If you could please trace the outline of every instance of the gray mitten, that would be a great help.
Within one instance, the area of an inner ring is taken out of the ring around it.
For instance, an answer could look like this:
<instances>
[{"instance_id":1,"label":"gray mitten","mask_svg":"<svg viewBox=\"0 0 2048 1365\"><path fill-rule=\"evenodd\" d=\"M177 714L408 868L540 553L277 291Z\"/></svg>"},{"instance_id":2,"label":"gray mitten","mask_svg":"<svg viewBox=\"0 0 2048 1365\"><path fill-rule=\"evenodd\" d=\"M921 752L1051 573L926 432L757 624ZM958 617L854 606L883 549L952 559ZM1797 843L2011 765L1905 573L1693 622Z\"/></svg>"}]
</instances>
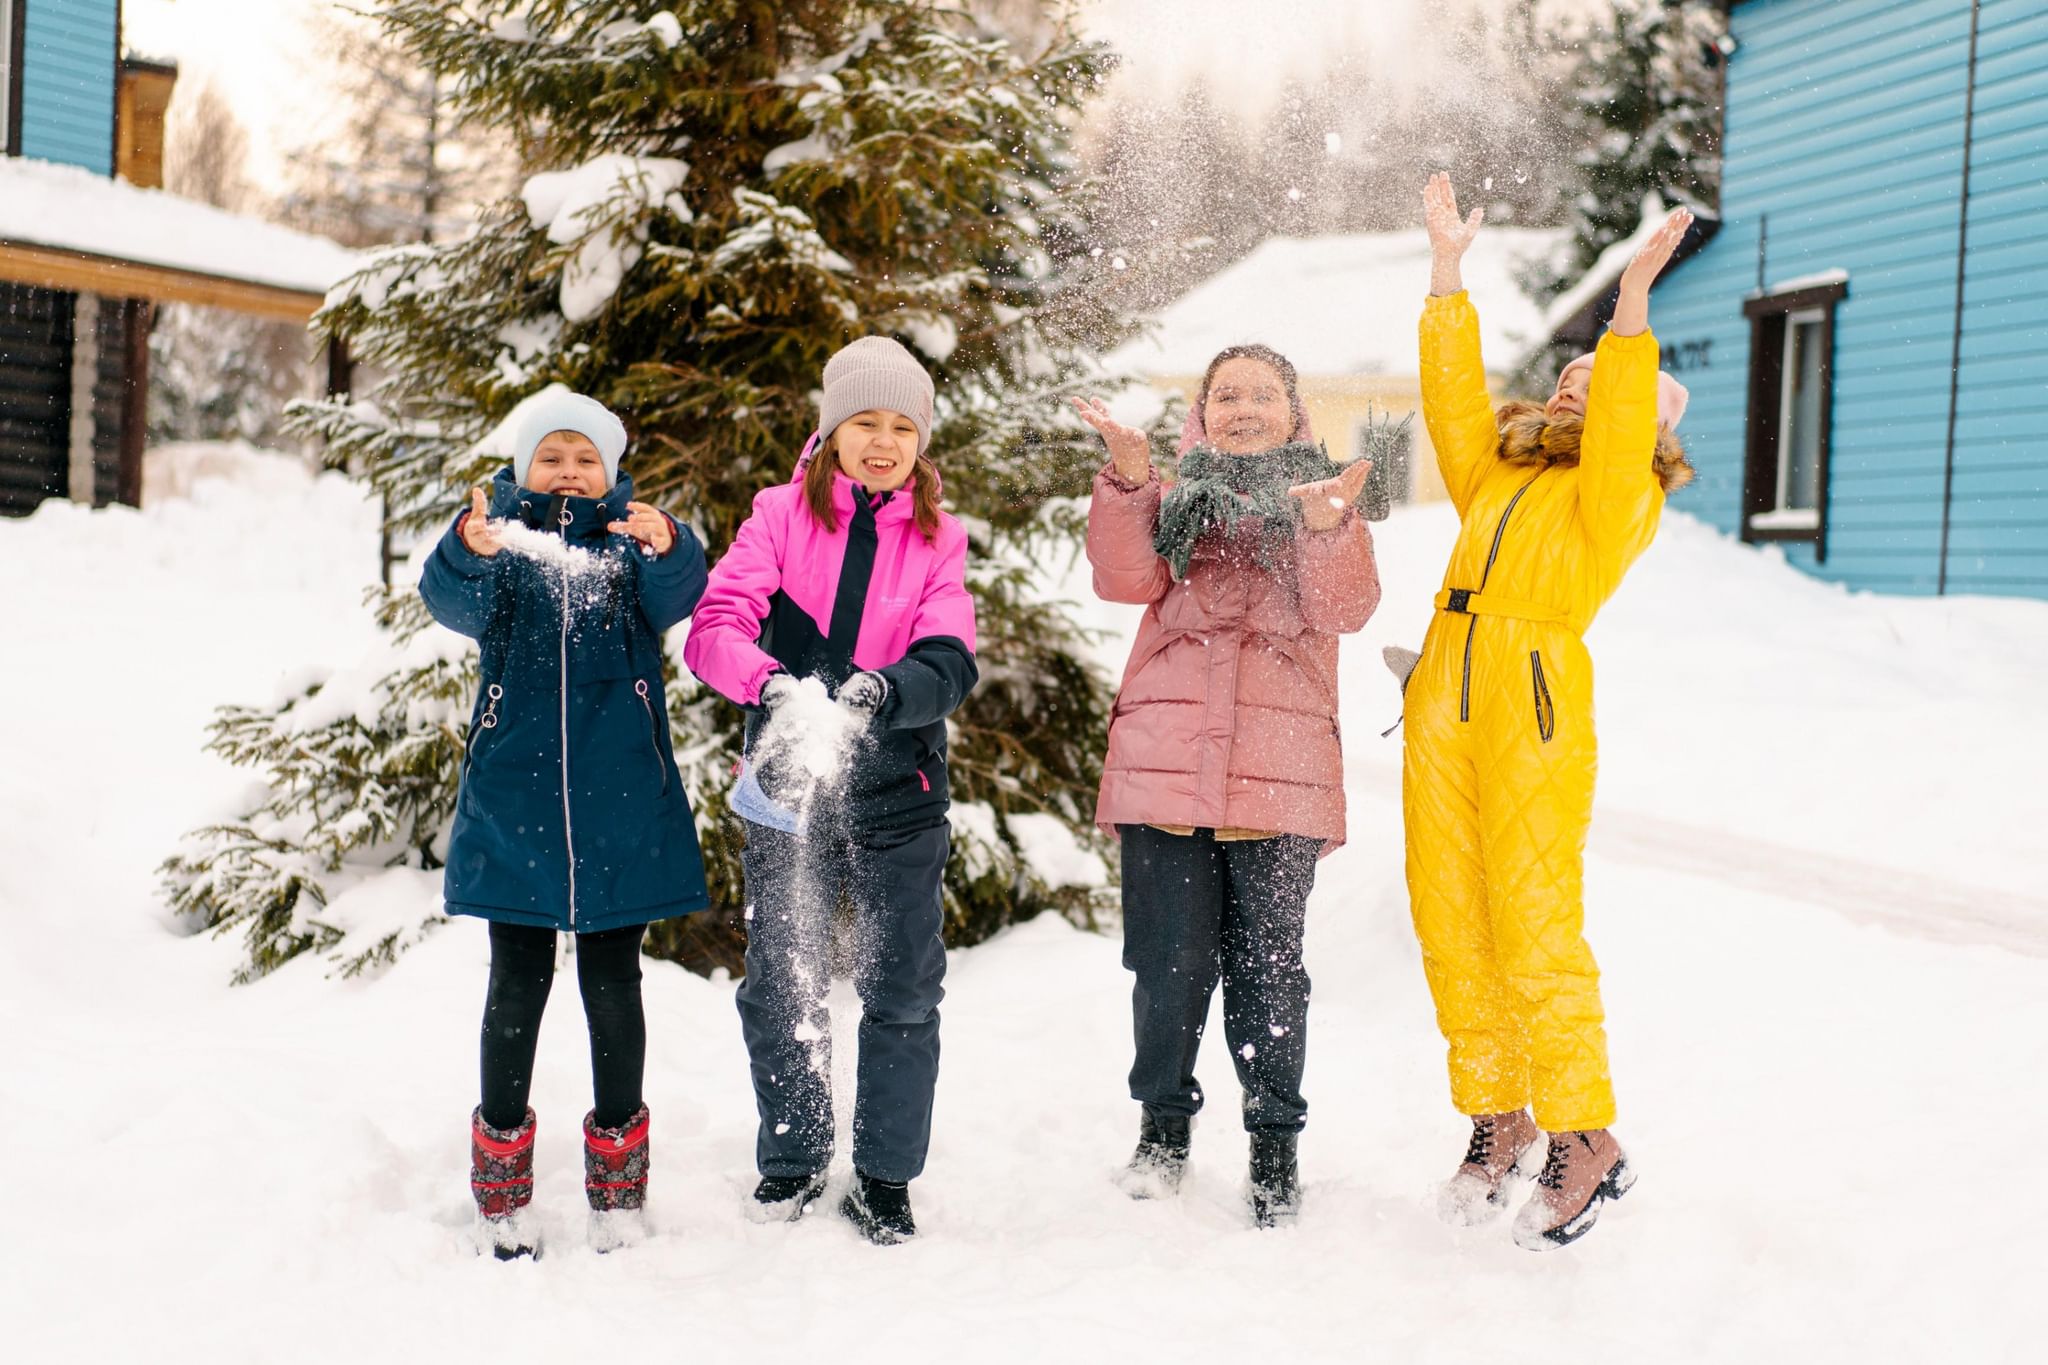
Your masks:
<instances>
[{"instance_id":1,"label":"gray mitten","mask_svg":"<svg viewBox=\"0 0 2048 1365\"><path fill-rule=\"evenodd\" d=\"M835 699L844 707L865 721L872 721L887 701L889 689L887 678L873 670L854 673L842 685Z\"/></svg>"},{"instance_id":2,"label":"gray mitten","mask_svg":"<svg viewBox=\"0 0 2048 1365\"><path fill-rule=\"evenodd\" d=\"M1383 659L1404 696L1410 678L1421 656L1419 652L1398 646L1389 645L1383 648Z\"/></svg>"}]
</instances>

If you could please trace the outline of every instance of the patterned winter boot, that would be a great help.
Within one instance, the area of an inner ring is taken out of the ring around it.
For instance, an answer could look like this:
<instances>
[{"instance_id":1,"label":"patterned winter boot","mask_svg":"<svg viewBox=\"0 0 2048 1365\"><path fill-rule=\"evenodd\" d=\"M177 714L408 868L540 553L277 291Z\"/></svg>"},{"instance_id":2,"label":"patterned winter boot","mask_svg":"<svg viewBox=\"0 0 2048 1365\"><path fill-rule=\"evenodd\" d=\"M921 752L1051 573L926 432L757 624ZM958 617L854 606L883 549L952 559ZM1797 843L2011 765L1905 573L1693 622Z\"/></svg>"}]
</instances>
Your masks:
<instances>
[{"instance_id":1,"label":"patterned winter boot","mask_svg":"<svg viewBox=\"0 0 2048 1365\"><path fill-rule=\"evenodd\" d=\"M499 1130L486 1122L479 1105L472 1115L472 1191L477 1206L480 1248L487 1248L501 1261L540 1254L538 1232L528 1211L533 1191L533 1151L537 1121L530 1107L518 1128Z\"/></svg>"},{"instance_id":2,"label":"patterned winter boot","mask_svg":"<svg viewBox=\"0 0 2048 1365\"><path fill-rule=\"evenodd\" d=\"M1148 1110L1142 1112L1140 1138L1131 1159L1115 1176L1116 1185L1132 1198L1140 1200L1171 1197L1177 1193L1184 1177L1190 1150L1193 1118L1183 1115L1155 1116Z\"/></svg>"},{"instance_id":3,"label":"patterned winter boot","mask_svg":"<svg viewBox=\"0 0 2048 1365\"><path fill-rule=\"evenodd\" d=\"M648 1232L644 1208L650 1167L650 1117L645 1104L618 1127L598 1127L594 1109L583 1120L585 1185L590 1210L589 1231L591 1248L603 1254L644 1240Z\"/></svg>"},{"instance_id":4,"label":"patterned winter boot","mask_svg":"<svg viewBox=\"0 0 2048 1365\"><path fill-rule=\"evenodd\" d=\"M1619 1198L1631 1188L1636 1178L1618 1144L1605 1129L1552 1134L1549 1140L1547 1159L1533 1196L1519 1211L1513 1229L1514 1242L1528 1250L1547 1250L1572 1243L1591 1229L1605 1200Z\"/></svg>"},{"instance_id":5,"label":"patterned winter boot","mask_svg":"<svg viewBox=\"0 0 2048 1365\"><path fill-rule=\"evenodd\" d=\"M1251 1133L1248 1185L1248 1200L1254 1223L1259 1228L1272 1228L1294 1221L1298 1216L1301 1202L1297 1158L1297 1133L1290 1131L1265 1131Z\"/></svg>"},{"instance_id":6,"label":"patterned winter boot","mask_svg":"<svg viewBox=\"0 0 2048 1365\"><path fill-rule=\"evenodd\" d=\"M1543 1135L1525 1109L1509 1113L1472 1116L1473 1132L1461 1166L1439 1193L1438 1214L1448 1223L1469 1226L1485 1222L1496 1216L1507 1203L1509 1179L1522 1164L1526 1155L1535 1149Z\"/></svg>"}]
</instances>

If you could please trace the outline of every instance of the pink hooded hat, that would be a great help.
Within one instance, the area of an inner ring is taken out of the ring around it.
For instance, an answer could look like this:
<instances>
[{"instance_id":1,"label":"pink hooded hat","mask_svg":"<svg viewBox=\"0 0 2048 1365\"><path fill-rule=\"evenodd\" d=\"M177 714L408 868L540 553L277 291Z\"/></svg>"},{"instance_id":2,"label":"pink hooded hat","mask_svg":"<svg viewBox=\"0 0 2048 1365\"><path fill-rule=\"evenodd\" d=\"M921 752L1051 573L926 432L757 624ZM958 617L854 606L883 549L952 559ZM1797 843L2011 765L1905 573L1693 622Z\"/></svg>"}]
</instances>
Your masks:
<instances>
[{"instance_id":1,"label":"pink hooded hat","mask_svg":"<svg viewBox=\"0 0 2048 1365\"><path fill-rule=\"evenodd\" d=\"M1689 403L1689 391L1668 372L1660 370L1658 374L1658 416L1660 424L1666 431L1675 431ZM1592 368L1595 358L1595 353L1584 353L1570 360L1559 373L1559 384L1573 370L1582 366Z\"/></svg>"}]
</instances>

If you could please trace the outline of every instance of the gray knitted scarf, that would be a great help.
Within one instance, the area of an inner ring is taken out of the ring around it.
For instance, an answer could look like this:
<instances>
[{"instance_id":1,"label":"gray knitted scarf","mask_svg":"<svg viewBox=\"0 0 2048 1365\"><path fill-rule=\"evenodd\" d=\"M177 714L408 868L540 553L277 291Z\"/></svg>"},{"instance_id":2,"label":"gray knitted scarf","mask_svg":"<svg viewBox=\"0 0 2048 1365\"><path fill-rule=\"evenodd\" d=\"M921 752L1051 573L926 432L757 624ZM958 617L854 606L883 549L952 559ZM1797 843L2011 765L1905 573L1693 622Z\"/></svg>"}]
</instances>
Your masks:
<instances>
[{"instance_id":1,"label":"gray knitted scarf","mask_svg":"<svg viewBox=\"0 0 2048 1365\"><path fill-rule=\"evenodd\" d=\"M1205 445L1197 445L1180 462L1178 482L1163 496L1154 541L1155 550L1168 561L1174 578L1184 580L1194 546L1203 534L1218 528L1235 537L1239 523L1255 517L1261 522L1253 548L1259 568L1271 570L1283 561L1285 548L1293 540L1300 517L1299 501L1286 493L1291 486L1333 478L1345 467L1332 461L1323 445L1296 441L1262 453L1237 456L1222 454Z\"/></svg>"}]
</instances>

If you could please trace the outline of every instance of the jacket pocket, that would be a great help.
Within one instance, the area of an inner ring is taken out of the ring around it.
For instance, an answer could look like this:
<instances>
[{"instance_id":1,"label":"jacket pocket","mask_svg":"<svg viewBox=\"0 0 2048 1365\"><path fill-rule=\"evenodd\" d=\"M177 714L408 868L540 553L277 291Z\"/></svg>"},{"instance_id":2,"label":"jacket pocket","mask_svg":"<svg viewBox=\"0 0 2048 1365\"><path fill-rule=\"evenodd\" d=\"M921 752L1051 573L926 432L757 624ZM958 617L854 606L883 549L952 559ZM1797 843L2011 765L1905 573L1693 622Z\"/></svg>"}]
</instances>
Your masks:
<instances>
[{"instance_id":1,"label":"jacket pocket","mask_svg":"<svg viewBox=\"0 0 2048 1365\"><path fill-rule=\"evenodd\" d=\"M485 692L485 706L471 730L467 741L461 779L467 784L477 754L487 733L497 728L500 722L499 705L504 695L502 686L494 683L487 685Z\"/></svg>"},{"instance_id":2,"label":"jacket pocket","mask_svg":"<svg viewBox=\"0 0 2048 1365\"><path fill-rule=\"evenodd\" d=\"M1541 741L1547 743L1553 738L1555 731L1554 705L1544 672L1540 652L1532 650L1530 654L1533 698L1537 728Z\"/></svg>"},{"instance_id":3,"label":"jacket pocket","mask_svg":"<svg viewBox=\"0 0 2048 1365\"><path fill-rule=\"evenodd\" d=\"M669 790L668 772L660 736L660 723L651 702L649 685L645 679L635 679L634 691L640 702L647 720L650 745L659 783L659 796L665 797Z\"/></svg>"}]
</instances>

